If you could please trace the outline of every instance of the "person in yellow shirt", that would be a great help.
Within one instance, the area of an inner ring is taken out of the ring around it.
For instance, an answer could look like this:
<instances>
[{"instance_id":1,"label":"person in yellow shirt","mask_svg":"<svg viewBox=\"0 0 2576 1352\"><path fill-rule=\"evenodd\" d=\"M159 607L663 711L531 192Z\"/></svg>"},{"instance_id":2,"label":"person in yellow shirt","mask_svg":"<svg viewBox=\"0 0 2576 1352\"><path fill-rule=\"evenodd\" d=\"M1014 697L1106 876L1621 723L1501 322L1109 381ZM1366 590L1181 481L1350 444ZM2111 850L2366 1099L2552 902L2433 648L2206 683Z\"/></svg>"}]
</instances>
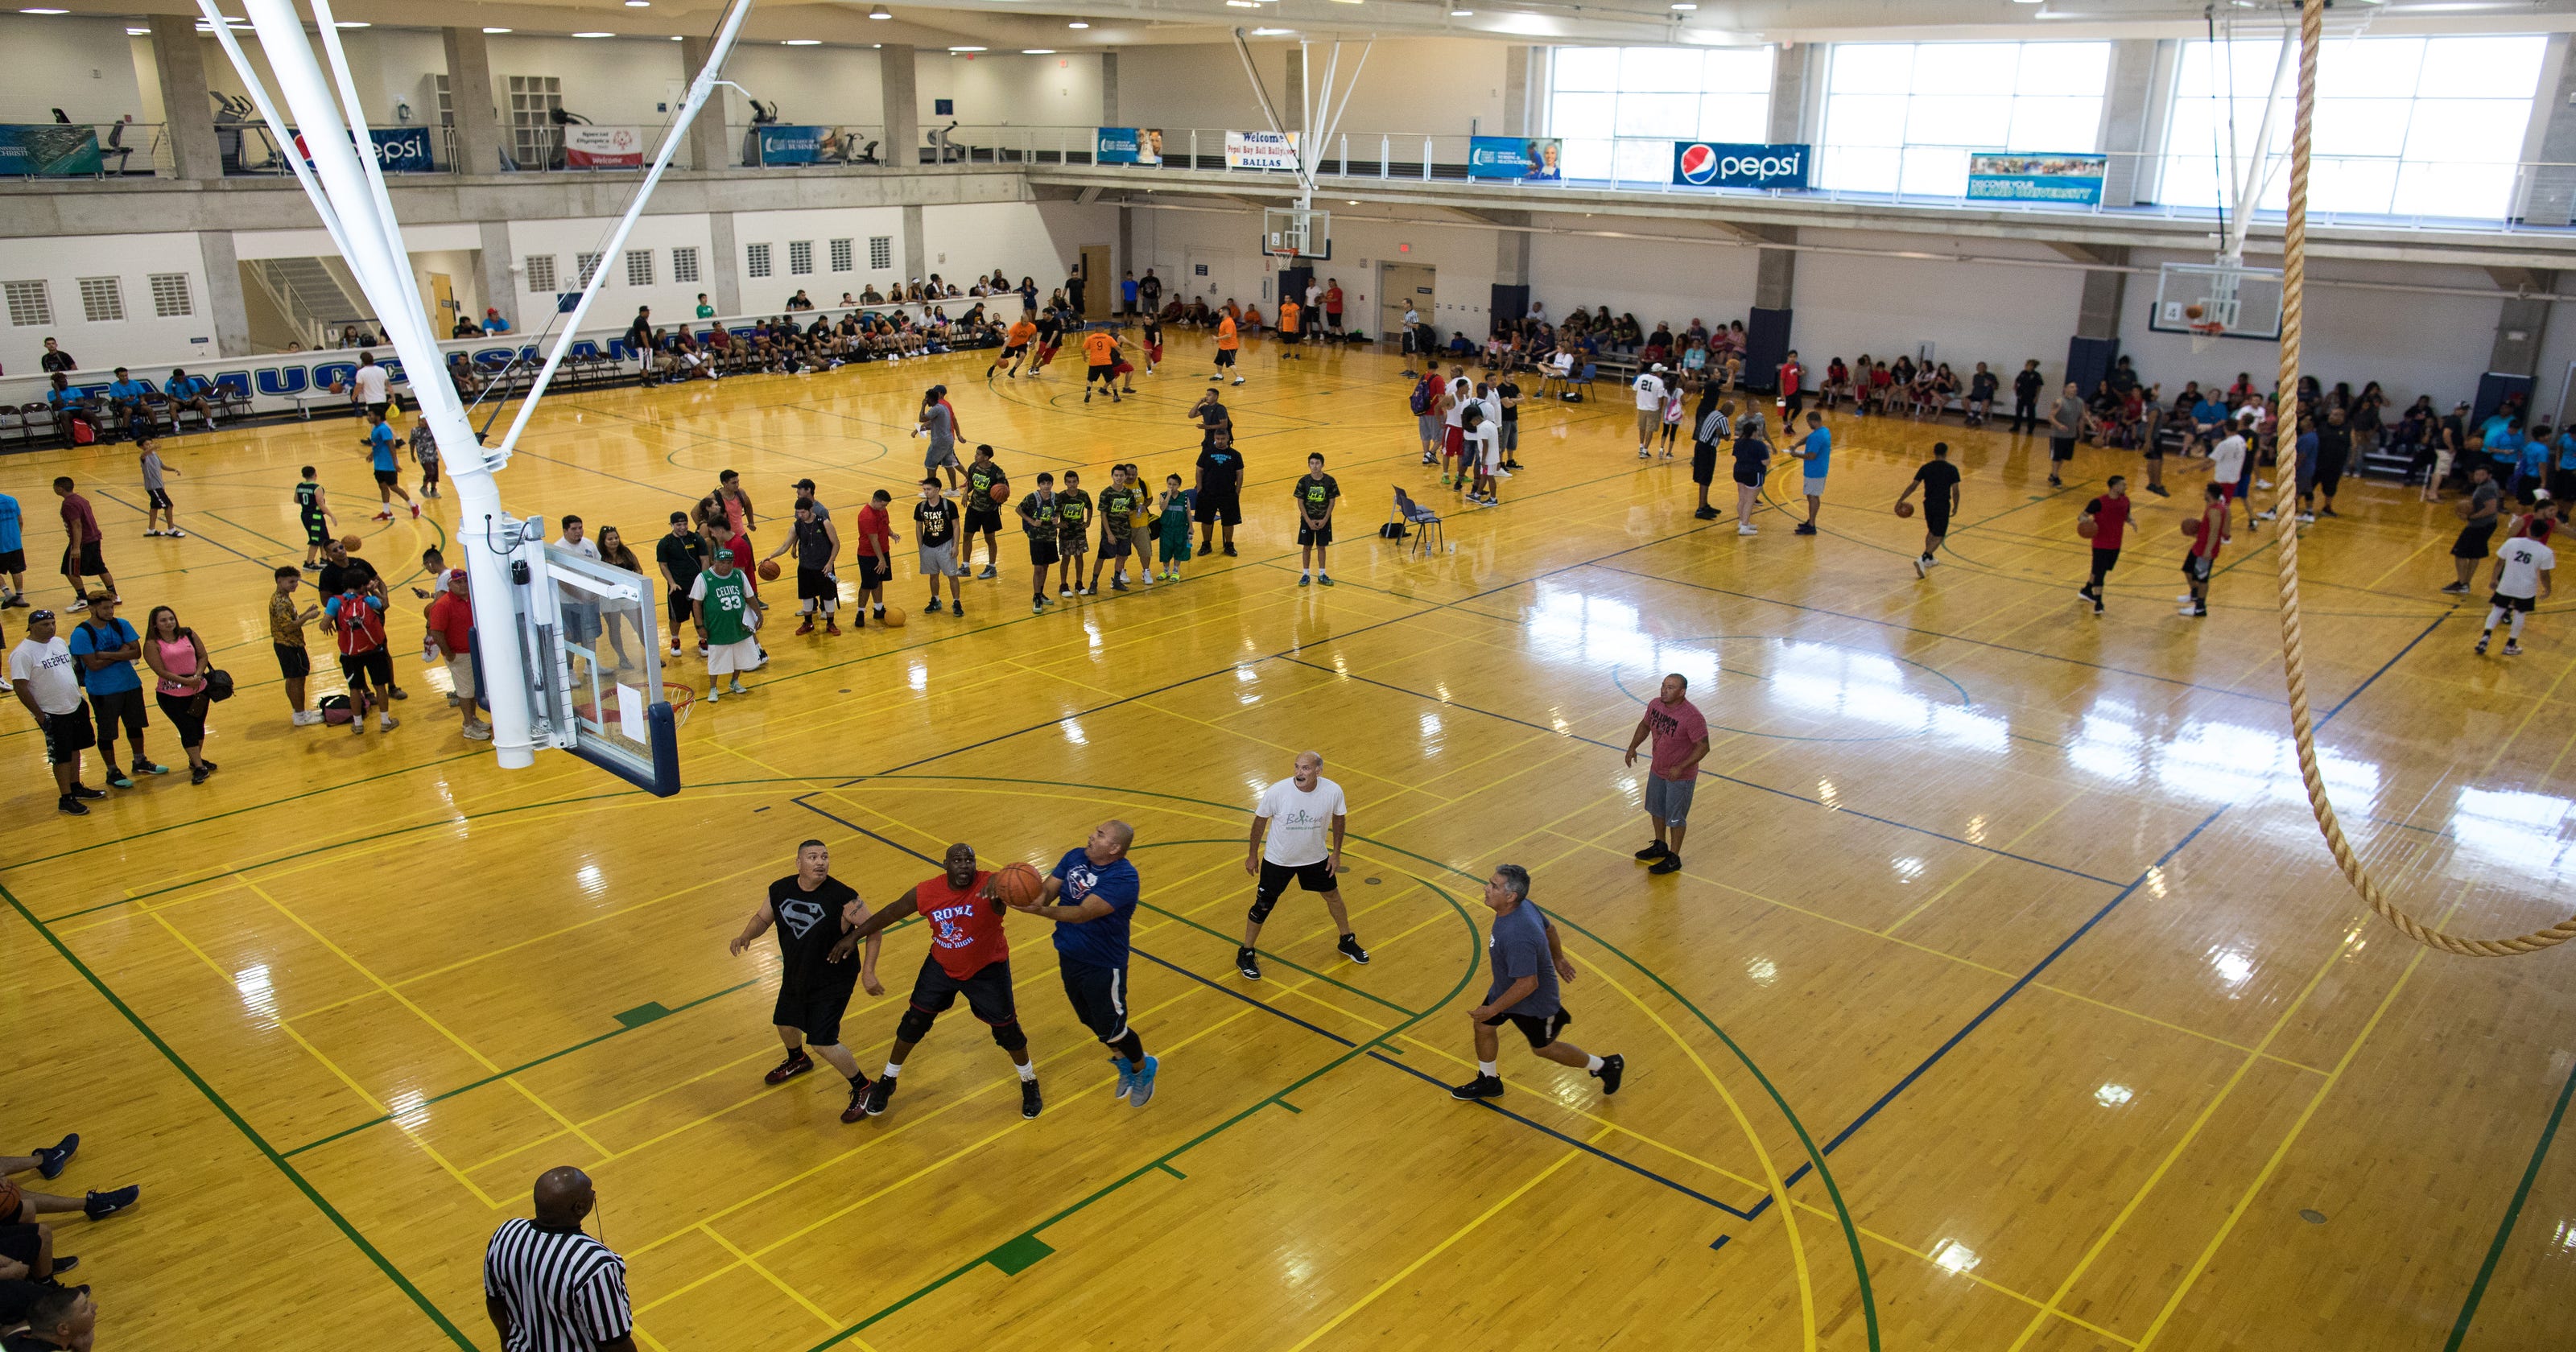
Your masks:
<instances>
[{"instance_id":1,"label":"person in yellow shirt","mask_svg":"<svg viewBox=\"0 0 2576 1352\"><path fill-rule=\"evenodd\" d=\"M1008 374L1012 379L1018 377L1020 362L1029 354L1031 340L1037 335L1037 326L1024 316L1014 322L1006 331L1003 348L987 371L988 381L1006 360L1009 364Z\"/></svg>"},{"instance_id":2,"label":"person in yellow shirt","mask_svg":"<svg viewBox=\"0 0 2576 1352\"><path fill-rule=\"evenodd\" d=\"M1283 359L1303 359L1299 347L1301 339L1300 329L1305 309L1293 298L1283 298L1278 311L1277 334L1283 348L1281 355Z\"/></svg>"},{"instance_id":3,"label":"person in yellow shirt","mask_svg":"<svg viewBox=\"0 0 2576 1352\"><path fill-rule=\"evenodd\" d=\"M1229 314L1220 319L1217 328L1216 374L1210 375L1209 380L1214 383L1224 378L1226 373L1235 369L1240 347L1240 339L1234 318ZM1240 374L1234 374L1232 384L1240 385L1246 382Z\"/></svg>"},{"instance_id":4,"label":"person in yellow shirt","mask_svg":"<svg viewBox=\"0 0 2576 1352\"><path fill-rule=\"evenodd\" d=\"M1092 383L1096 381L1112 396L1113 402L1123 401L1117 386L1116 366L1118 341L1106 328L1092 330L1081 341L1087 364L1084 402L1089 403L1093 396Z\"/></svg>"}]
</instances>

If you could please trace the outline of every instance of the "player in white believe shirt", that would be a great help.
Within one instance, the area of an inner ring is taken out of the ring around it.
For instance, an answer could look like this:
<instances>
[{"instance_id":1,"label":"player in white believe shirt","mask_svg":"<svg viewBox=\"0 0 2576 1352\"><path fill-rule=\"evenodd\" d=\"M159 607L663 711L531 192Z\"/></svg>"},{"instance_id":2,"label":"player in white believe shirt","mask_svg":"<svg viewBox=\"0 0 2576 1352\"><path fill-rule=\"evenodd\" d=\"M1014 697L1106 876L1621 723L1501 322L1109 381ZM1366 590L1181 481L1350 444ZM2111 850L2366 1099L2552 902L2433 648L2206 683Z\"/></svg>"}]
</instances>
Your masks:
<instances>
[{"instance_id":1,"label":"player in white believe shirt","mask_svg":"<svg viewBox=\"0 0 2576 1352\"><path fill-rule=\"evenodd\" d=\"M2523 653L2518 641L2528 615L2553 589L2554 552L2544 543L2551 531L2549 518L2536 512L2525 518L2524 531L2496 551L2496 576L2491 596L2491 608L2474 652L2485 655L2494 627L2510 614L2510 630L2502 656L2517 656Z\"/></svg>"},{"instance_id":2,"label":"player in white believe shirt","mask_svg":"<svg viewBox=\"0 0 2576 1352\"><path fill-rule=\"evenodd\" d=\"M1666 391L1663 375L1666 368L1661 364L1656 364L1638 376L1632 387L1635 394L1639 442L1637 453L1639 459L1651 459L1651 444L1661 425L1662 406Z\"/></svg>"},{"instance_id":3,"label":"player in white believe shirt","mask_svg":"<svg viewBox=\"0 0 2576 1352\"><path fill-rule=\"evenodd\" d=\"M1256 897L1249 909L1244 941L1237 954L1238 971L1249 980L1262 978L1255 951L1262 926L1292 878L1307 892L1320 892L1339 933L1337 952L1357 964L1371 960L1354 935L1338 886L1347 804L1341 786L1320 776L1324 758L1308 750L1295 757L1295 776L1269 785L1256 808L1244 867L1257 878Z\"/></svg>"}]
</instances>

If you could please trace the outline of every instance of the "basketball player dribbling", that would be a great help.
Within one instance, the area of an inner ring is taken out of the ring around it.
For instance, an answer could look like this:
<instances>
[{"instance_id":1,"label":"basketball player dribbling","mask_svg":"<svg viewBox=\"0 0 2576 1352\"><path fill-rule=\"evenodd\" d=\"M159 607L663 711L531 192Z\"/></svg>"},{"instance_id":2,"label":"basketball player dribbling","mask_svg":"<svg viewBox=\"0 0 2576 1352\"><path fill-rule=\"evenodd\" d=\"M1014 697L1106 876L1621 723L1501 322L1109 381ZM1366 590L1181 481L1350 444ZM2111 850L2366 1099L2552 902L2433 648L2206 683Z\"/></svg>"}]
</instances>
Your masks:
<instances>
[{"instance_id":1,"label":"basketball player dribbling","mask_svg":"<svg viewBox=\"0 0 2576 1352\"><path fill-rule=\"evenodd\" d=\"M924 959L882 1074L870 1088L863 1104L867 1116L883 1115L889 1108L905 1059L962 992L973 1015L991 1027L993 1040L1011 1057L1021 1083L1023 1118L1036 1118L1044 1106L1026 1037L1017 1019L1002 904L995 893L991 872L979 870L973 847L959 842L946 850L942 874L922 882L842 936L832 950L831 961L843 962L862 940L873 950L883 929L917 913L930 925L932 947Z\"/></svg>"}]
</instances>

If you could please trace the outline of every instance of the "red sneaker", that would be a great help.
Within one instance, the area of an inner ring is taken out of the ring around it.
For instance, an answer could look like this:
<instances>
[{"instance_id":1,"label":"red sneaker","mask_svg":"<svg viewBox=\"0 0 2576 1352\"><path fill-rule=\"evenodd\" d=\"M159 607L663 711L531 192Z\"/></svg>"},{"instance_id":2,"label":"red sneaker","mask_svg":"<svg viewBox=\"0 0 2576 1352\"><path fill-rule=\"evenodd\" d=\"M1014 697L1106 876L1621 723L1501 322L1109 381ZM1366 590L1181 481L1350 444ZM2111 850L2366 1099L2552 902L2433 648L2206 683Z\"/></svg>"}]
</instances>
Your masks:
<instances>
[{"instance_id":1,"label":"red sneaker","mask_svg":"<svg viewBox=\"0 0 2576 1352\"><path fill-rule=\"evenodd\" d=\"M838 636L841 632L838 628L836 620L827 619L825 630L826 636Z\"/></svg>"}]
</instances>

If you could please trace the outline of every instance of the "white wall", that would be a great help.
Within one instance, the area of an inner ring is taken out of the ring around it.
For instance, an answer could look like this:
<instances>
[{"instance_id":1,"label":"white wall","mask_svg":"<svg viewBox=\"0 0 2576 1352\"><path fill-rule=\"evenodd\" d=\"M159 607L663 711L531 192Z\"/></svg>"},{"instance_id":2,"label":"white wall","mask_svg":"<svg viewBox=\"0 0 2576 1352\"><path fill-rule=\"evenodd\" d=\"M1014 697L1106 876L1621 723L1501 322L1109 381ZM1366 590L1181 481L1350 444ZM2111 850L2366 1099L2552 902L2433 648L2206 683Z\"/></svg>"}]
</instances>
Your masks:
<instances>
[{"instance_id":1,"label":"white wall","mask_svg":"<svg viewBox=\"0 0 2576 1352\"><path fill-rule=\"evenodd\" d=\"M2026 358L2037 357L2052 375L2061 369L2081 301L2082 274L2073 270L1803 253L1796 260L1792 344L1813 367L1836 355L1851 359L1864 351L1884 361L1931 341L1937 358L1964 374L1982 359L2000 370L2016 369ZM2017 249L2008 241L1945 241L1923 237L1801 231L1800 242L2000 255ZM2037 258L2043 251L2030 245L2020 250Z\"/></svg>"},{"instance_id":2,"label":"white wall","mask_svg":"<svg viewBox=\"0 0 2576 1352\"><path fill-rule=\"evenodd\" d=\"M160 380L171 365L215 356L213 321L199 244L194 233L0 239L0 280L46 280L53 318L51 325L19 327L0 321L0 368L13 373L34 372L45 336L55 336L85 371L103 373L122 363ZM77 280L110 275L119 279L124 320L91 324L85 315ZM158 319L147 277L157 273L183 273L189 278L191 317Z\"/></svg>"},{"instance_id":3,"label":"white wall","mask_svg":"<svg viewBox=\"0 0 2576 1352\"><path fill-rule=\"evenodd\" d=\"M954 119L968 125L1097 126L1103 113L1101 63L1097 53L1064 52L1046 56L1025 56L1014 53L955 54L925 50L916 55L916 87L919 121L925 130L945 125L951 119L933 114L935 98L954 99ZM1122 90L1128 84L1122 67Z\"/></svg>"},{"instance_id":4,"label":"white wall","mask_svg":"<svg viewBox=\"0 0 2576 1352\"><path fill-rule=\"evenodd\" d=\"M1353 136L1353 154L1362 158L1374 158L1374 151L1361 155L1357 134L1389 132L1458 136L1469 134L1471 119L1480 119L1485 134L1506 134L1503 127L1503 84L1509 43L1446 37L1378 40L1354 86L1340 127ZM1330 44L1310 49L1309 88L1319 90ZM1363 42L1344 43L1339 77L1347 82Z\"/></svg>"},{"instance_id":5,"label":"white wall","mask_svg":"<svg viewBox=\"0 0 2576 1352\"><path fill-rule=\"evenodd\" d=\"M927 206L922 210L926 267L963 286L999 267L1014 281L1023 276L1034 277L1043 292L1061 284L1078 258L1081 245L1115 245L1117 234L1116 207L1059 202Z\"/></svg>"},{"instance_id":6,"label":"white wall","mask_svg":"<svg viewBox=\"0 0 2576 1352\"><path fill-rule=\"evenodd\" d=\"M779 311L798 288L804 289L817 305L833 305L843 290L858 291L870 283L900 282L904 253L901 207L878 207L735 213L734 235L743 258L737 262L743 307L752 312ZM765 279L753 278L747 259L751 245L770 244L773 275ZM813 244L812 273L801 276L791 273L789 244L806 240ZM852 240L852 271L835 273L831 265L830 241L838 237ZM875 235L890 238L889 267L870 268L869 239Z\"/></svg>"},{"instance_id":7,"label":"white wall","mask_svg":"<svg viewBox=\"0 0 2576 1352\"><path fill-rule=\"evenodd\" d=\"M1268 127L1240 62L1230 44L1130 47L1120 51L1119 72L1120 123L1163 128L1259 129ZM1273 101L1283 97L1287 44L1257 40L1250 45L1256 67ZM1204 154L1221 154L1222 144L1201 145ZM1186 153L1185 142L1167 147L1177 153Z\"/></svg>"},{"instance_id":8,"label":"white wall","mask_svg":"<svg viewBox=\"0 0 2576 1352\"><path fill-rule=\"evenodd\" d=\"M1745 318L1751 306L1757 265L1755 249L1720 244L1694 247L1574 235L1533 236L1531 262L1534 298L1544 302L1552 318L1561 319L1572 309L1608 305L1613 314L1635 313L1650 333L1656 321L1669 318L1678 332L1694 314L1712 325ZM1541 216L1535 223L1545 225L1574 223L1562 216ZM1603 223L1597 219L1579 223L1594 228Z\"/></svg>"},{"instance_id":9,"label":"white wall","mask_svg":"<svg viewBox=\"0 0 2576 1352\"><path fill-rule=\"evenodd\" d=\"M637 306L651 306L659 323L677 322L694 314L695 292L714 290L708 280L693 284L672 281L671 249L686 246L698 248L702 278L711 278L714 258L708 218L702 214L640 216L626 243L626 250L650 249L655 252L655 286L640 288L627 286L622 258L608 258L601 265L606 281L591 308L589 323L597 327L613 317L618 326L630 321ZM522 264L527 257L540 253L556 256L556 289L571 291L578 281L578 253L597 250L613 223L605 218L509 222L514 296L484 303L497 306L523 332L541 332L549 316L554 293L530 294ZM759 289L747 289L745 300L772 304L786 296L783 291L772 301Z\"/></svg>"},{"instance_id":10,"label":"white wall","mask_svg":"<svg viewBox=\"0 0 2576 1352\"><path fill-rule=\"evenodd\" d=\"M1471 228L1387 223L1335 217L1331 227L1333 258L1313 265L1318 275L1342 281L1347 313L1374 331L1377 319L1379 267L1397 262L1435 268L1438 307L1424 319L1445 330L1486 331L1497 253L1494 232ZM1216 306L1228 298L1260 305L1266 318L1275 312L1275 268L1260 252L1261 216L1257 211L1210 212L1135 207L1134 243L1138 275L1149 264L1167 283L1167 295L1204 298ZM1193 266L1204 261L1211 268L1208 277L1196 276Z\"/></svg>"},{"instance_id":11,"label":"white wall","mask_svg":"<svg viewBox=\"0 0 2576 1352\"><path fill-rule=\"evenodd\" d=\"M0 13L0 51L8 54L7 78L0 82L0 122L37 123L52 121L51 108L60 107L75 122L107 123L129 113L141 118L143 105L124 20L73 15L33 16Z\"/></svg>"},{"instance_id":12,"label":"white wall","mask_svg":"<svg viewBox=\"0 0 2576 1352\"><path fill-rule=\"evenodd\" d=\"M804 48L743 44L728 59L725 75L764 103L775 103L783 122L798 125L847 125L877 127L884 123L879 54L872 50L826 47ZM750 112L743 92L725 89L726 115L729 125L748 125ZM678 73L678 44L664 43L671 48L672 79L688 78Z\"/></svg>"}]
</instances>

